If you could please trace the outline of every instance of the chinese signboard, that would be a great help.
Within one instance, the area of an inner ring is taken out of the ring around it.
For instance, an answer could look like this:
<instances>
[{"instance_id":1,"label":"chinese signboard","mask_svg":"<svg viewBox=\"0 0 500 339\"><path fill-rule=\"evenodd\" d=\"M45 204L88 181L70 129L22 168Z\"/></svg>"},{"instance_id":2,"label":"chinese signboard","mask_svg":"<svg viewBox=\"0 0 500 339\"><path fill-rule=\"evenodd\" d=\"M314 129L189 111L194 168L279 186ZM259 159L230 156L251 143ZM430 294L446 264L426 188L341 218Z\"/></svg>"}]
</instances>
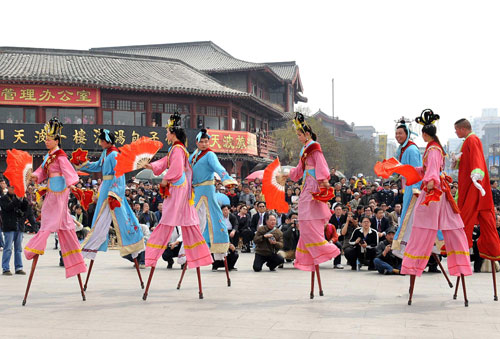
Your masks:
<instances>
[{"instance_id":1,"label":"chinese signboard","mask_svg":"<svg viewBox=\"0 0 500 339\"><path fill-rule=\"evenodd\" d=\"M257 155L257 144L256 135L248 132L227 131L219 130L208 130L208 132L211 136L209 143L209 147L216 153L235 153L253 155Z\"/></svg>"},{"instance_id":2,"label":"chinese signboard","mask_svg":"<svg viewBox=\"0 0 500 339\"><path fill-rule=\"evenodd\" d=\"M381 160L385 159L387 151L387 135L383 134L381 134L379 135L378 146L378 159Z\"/></svg>"},{"instance_id":3,"label":"chinese signboard","mask_svg":"<svg viewBox=\"0 0 500 339\"><path fill-rule=\"evenodd\" d=\"M45 106L57 106L90 107L100 107L100 90L95 88L72 87L56 86L24 85L0 84L0 105L22 105Z\"/></svg>"}]
</instances>

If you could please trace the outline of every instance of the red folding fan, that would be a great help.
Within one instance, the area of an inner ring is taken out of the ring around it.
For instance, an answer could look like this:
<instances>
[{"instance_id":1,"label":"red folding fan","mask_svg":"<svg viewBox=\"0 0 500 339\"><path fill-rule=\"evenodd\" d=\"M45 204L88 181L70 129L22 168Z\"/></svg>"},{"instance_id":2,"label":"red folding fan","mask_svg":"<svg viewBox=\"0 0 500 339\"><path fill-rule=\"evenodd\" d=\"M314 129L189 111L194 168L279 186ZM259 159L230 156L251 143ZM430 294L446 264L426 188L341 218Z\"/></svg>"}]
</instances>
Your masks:
<instances>
[{"instance_id":1,"label":"red folding fan","mask_svg":"<svg viewBox=\"0 0 500 339\"><path fill-rule=\"evenodd\" d=\"M86 189L75 188L71 190L71 192L77 199L84 210L87 211L90 204L92 203L93 197L94 192L92 190Z\"/></svg>"},{"instance_id":2,"label":"red folding fan","mask_svg":"<svg viewBox=\"0 0 500 339\"><path fill-rule=\"evenodd\" d=\"M135 170L143 168L144 165L149 163L154 156L163 146L162 142L153 140L144 136L137 140L120 148L120 152L116 158L117 163L115 167L115 173L117 178L124 174Z\"/></svg>"},{"instance_id":3,"label":"red folding fan","mask_svg":"<svg viewBox=\"0 0 500 339\"><path fill-rule=\"evenodd\" d=\"M19 197L23 197L31 180L31 176L33 171L33 160L31 155L27 152L14 149L10 150L7 150L7 169L4 173L5 177L9 180L10 184L15 188L15 194Z\"/></svg>"},{"instance_id":4,"label":"red folding fan","mask_svg":"<svg viewBox=\"0 0 500 339\"><path fill-rule=\"evenodd\" d=\"M385 159L381 162L377 162L374 167L374 171L376 175L386 179L390 177L394 173L398 173L406 178L406 185L412 185L422 180L422 178L413 166L409 165L405 165L401 164L398 160L393 157L389 159Z\"/></svg>"},{"instance_id":5,"label":"red folding fan","mask_svg":"<svg viewBox=\"0 0 500 339\"><path fill-rule=\"evenodd\" d=\"M77 166L86 162L87 161L88 151L85 151L80 148L76 149L78 150L72 152L70 162L75 165Z\"/></svg>"},{"instance_id":6,"label":"red folding fan","mask_svg":"<svg viewBox=\"0 0 500 339\"><path fill-rule=\"evenodd\" d=\"M268 165L264 171L262 189L262 193L264 194L268 210L269 209L274 209L280 213L288 213L289 208L288 204L285 200L285 185L286 179L281 177L281 168L280 163L277 157L270 165Z\"/></svg>"}]
</instances>

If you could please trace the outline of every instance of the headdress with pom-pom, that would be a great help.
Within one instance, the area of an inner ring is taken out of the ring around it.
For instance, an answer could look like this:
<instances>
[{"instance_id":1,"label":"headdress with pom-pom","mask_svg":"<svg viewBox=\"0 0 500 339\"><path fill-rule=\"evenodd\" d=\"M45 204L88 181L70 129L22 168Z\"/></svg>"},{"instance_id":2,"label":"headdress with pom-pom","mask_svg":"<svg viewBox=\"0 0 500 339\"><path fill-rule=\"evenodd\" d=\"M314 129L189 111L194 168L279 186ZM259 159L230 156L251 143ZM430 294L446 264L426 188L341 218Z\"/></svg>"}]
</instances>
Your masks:
<instances>
[{"instance_id":1,"label":"headdress with pom-pom","mask_svg":"<svg viewBox=\"0 0 500 339\"><path fill-rule=\"evenodd\" d=\"M168 123L166 127L167 129L172 128L180 128L181 126L181 115L177 112L176 112L170 116Z\"/></svg>"},{"instance_id":2,"label":"headdress with pom-pom","mask_svg":"<svg viewBox=\"0 0 500 339\"><path fill-rule=\"evenodd\" d=\"M45 124L44 129L45 132L47 136L54 137L61 137L63 125L63 123L59 121L57 117L53 117Z\"/></svg>"},{"instance_id":3,"label":"headdress with pom-pom","mask_svg":"<svg viewBox=\"0 0 500 339\"><path fill-rule=\"evenodd\" d=\"M299 112L295 112L295 117L293 120L294 125L296 130L298 131L299 130L303 133L305 133L307 131L311 131L311 129L310 127L305 120L304 115Z\"/></svg>"}]
</instances>

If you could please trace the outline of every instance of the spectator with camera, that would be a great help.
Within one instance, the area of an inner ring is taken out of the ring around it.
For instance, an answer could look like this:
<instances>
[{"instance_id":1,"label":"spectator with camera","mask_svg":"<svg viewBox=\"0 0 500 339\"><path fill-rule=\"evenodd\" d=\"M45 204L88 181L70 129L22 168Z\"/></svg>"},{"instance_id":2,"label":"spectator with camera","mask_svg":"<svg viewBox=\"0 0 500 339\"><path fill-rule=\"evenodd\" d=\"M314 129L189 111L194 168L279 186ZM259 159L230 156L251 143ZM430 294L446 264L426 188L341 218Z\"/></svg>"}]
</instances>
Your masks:
<instances>
[{"instance_id":1,"label":"spectator with camera","mask_svg":"<svg viewBox=\"0 0 500 339\"><path fill-rule=\"evenodd\" d=\"M277 266L284 263L284 258L277 253L277 251L283 248L283 233L276 227L277 219L274 214L269 214L266 218L265 225L259 227L255 235L254 241L256 245L255 252L255 257L253 265L253 270L256 272L260 272L264 263L269 267L270 271L274 271Z\"/></svg>"},{"instance_id":2,"label":"spectator with camera","mask_svg":"<svg viewBox=\"0 0 500 339\"><path fill-rule=\"evenodd\" d=\"M341 241L342 245L342 249L344 250L350 246L349 242L351 238L353 232L359 227L359 223L358 222L359 218L357 214L352 212L348 212L346 217L346 221L343 226L341 230L341 234L343 237L343 241Z\"/></svg>"},{"instance_id":3,"label":"spectator with camera","mask_svg":"<svg viewBox=\"0 0 500 339\"><path fill-rule=\"evenodd\" d=\"M387 229L385 240L381 241L377 247L377 256L374 260L375 269L380 273L386 275L395 274L399 274L400 272L402 260L396 256L392 252L392 243L394 238L395 232L394 228Z\"/></svg>"},{"instance_id":4,"label":"spectator with camera","mask_svg":"<svg viewBox=\"0 0 500 339\"><path fill-rule=\"evenodd\" d=\"M22 257L22 242L23 238L25 214L28 206L28 202L26 198L18 198L14 193L14 187L9 185L8 188L7 193L0 198L1 214L3 223L2 230L4 238L4 248L2 258L2 265L3 275L10 276L12 275L10 268L10 261L12 254L12 247L14 247L14 258L15 274L19 274L24 275Z\"/></svg>"},{"instance_id":5,"label":"spectator with camera","mask_svg":"<svg viewBox=\"0 0 500 339\"><path fill-rule=\"evenodd\" d=\"M284 258L287 262L291 261L295 259L295 254L300 234L299 229L298 214L292 212L288 218L290 222L286 225L282 227L283 239L283 249L277 252L279 255Z\"/></svg>"},{"instance_id":6,"label":"spectator with camera","mask_svg":"<svg viewBox=\"0 0 500 339\"><path fill-rule=\"evenodd\" d=\"M250 227L250 215L248 212L248 207L244 204L239 206L239 210L236 216L238 225L238 230L242 238L243 244L242 253L250 253L250 243L254 236L254 231Z\"/></svg>"},{"instance_id":7,"label":"spectator with camera","mask_svg":"<svg viewBox=\"0 0 500 339\"><path fill-rule=\"evenodd\" d=\"M368 270L374 270L375 268L373 261L376 256L376 248L379 242L378 233L371 226L371 219L365 216L361 220L361 227L359 227L353 232L349 242L350 246L344 251L348 264L351 266L352 270L358 270L363 265L368 265Z\"/></svg>"}]
</instances>

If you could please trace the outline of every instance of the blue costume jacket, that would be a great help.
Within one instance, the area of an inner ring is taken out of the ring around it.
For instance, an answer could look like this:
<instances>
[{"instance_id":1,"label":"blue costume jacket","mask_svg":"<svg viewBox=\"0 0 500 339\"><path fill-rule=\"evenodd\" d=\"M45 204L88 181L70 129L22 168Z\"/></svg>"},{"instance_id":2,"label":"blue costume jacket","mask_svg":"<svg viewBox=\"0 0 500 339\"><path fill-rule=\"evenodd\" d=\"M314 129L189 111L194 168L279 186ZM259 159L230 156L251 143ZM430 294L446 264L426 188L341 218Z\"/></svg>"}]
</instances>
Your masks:
<instances>
[{"instance_id":1,"label":"blue costume jacket","mask_svg":"<svg viewBox=\"0 0 500 339\"><path fill-rule=\"evenodd\" d=\"M225 169L220 163L215 153L210 150L202 152L198 149L190 156L189 161L193 170L193 178L192 183L194 188L195 198L195 206L200 217L200 226L204 237L210 249L211 253L226 253L229 246L229 237L226 224L224 222L223 215L216 196L214 177L214 172L219 175L224 185L236 184L235 180L229 176Z\"/></svg>"},{"instance_id":2,"label":"blue costume jacket","mask_svg":"<svg viewBox=\"0 0 500 339\"><path fill-rule=\"evenodd\" d=\"M105 208L109 208L108 197L112 197L116 199L120 202L121 206L110 211L113 223L116 233L121 256L142 251L144 247L143 232L136 217L126 199L125 194L125 176L116 177L114 169L118 153L115 149L110 152L104 150L99 160L95 162L86 162L79 170L89 172L102 172L103 180L99 190L99 195L92 223L92 228L83 244L83 249L85 252L85 246L92 236L97 221L102 214ZM108 237L99 247L97 251L106 251L108 246ZM109 225L99 226L102 227L109 227Z\"/></svg>"}]
</instances>

